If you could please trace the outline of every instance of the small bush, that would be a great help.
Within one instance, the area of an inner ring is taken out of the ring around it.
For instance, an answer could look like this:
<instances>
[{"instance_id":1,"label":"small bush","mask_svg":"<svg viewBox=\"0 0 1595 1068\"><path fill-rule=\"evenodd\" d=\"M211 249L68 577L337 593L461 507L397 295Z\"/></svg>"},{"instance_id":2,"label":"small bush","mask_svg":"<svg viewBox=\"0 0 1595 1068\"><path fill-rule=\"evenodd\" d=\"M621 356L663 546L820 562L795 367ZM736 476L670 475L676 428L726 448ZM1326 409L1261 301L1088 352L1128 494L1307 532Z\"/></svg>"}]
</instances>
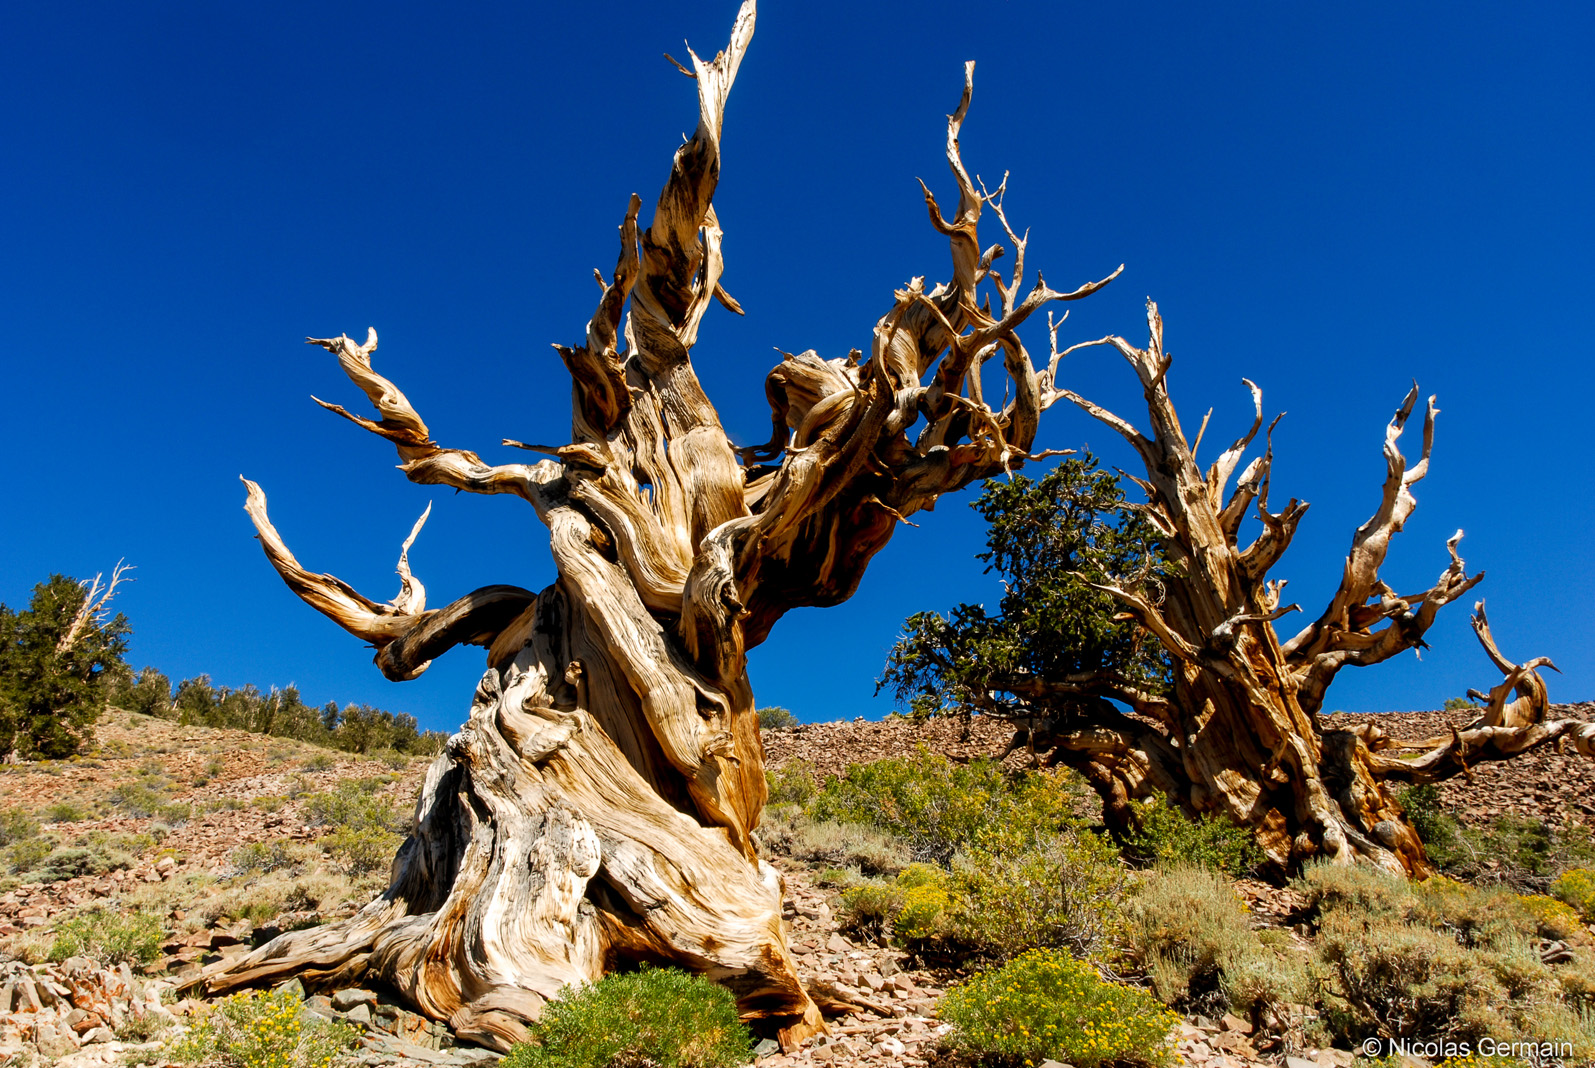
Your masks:
<instances>
[{"instance_id":1,"label":"small bush","mask_svg":"<svg viewBox=\"0 0 1595 1068\"><path fill-rule=\"evenodd\" d=\"M293 866L297 859L289 843L279 840L268 842L256 842L247 844L233 851L231 858L234 867L242 874L260 874L284 869Z\"/></svg>"},{"instance_id":2,"label":"small bush","mask_svg":"<svg viewBox=\"0 0 1595 1068\"><path fill-rule=\"evenodd\" d=\"M40 882L58 882L82 876L105 874L114 870L132 868L136 858L130 854L114 849L73 847L66 847L52 850L34 870L35 875Z\"/></svg>"},{"instance_id":3,"label":"small bush","mask_svg":"<svg viewBox=\"0 0 1595 1068\"><path fill-rule=\"evenodd\" d=\"M814 820L800 813L790 814L785 818L772 811L760 832L761 840L773 850L796 858L830 865L849 866L871 875L893 874L909 863L908 849L889 835L875 828L861 824Z\"/></svg>"},{"instance_id":4,"label":"small bush","mask_svg":"<svg viewBox=\"0 0 1595 1068\"><path fill-rule=\"evenodd\" d=\"M320 845L329 852L346 874L356 877L387 869L403 840L400 835L377 827L340 827L318 841Z\"/></svg>"},{"instance_id":5,"label":"small bush","mask_svg":"<svg viewBox=\"0 0 1595 1068\"><path fill-rule=\"evenodd\" d=\"M335 765L336 761L330 754L319 753L313 755L302 762L301 767L307 771L316 772L329 770Z\"/></svg>"},{"instance_id":6,"label":"small bush","mask_svg":"<svg viewBox=\"0 0 1595 1068\"><path fill-rule=\"evenodd\" d=\"M1242 1016L1261 1015L1261 1010L1300 1001L1307 993L1306 973L1292 951L1266 946L1250 927L1244 905L1224 877L1203 866L1166 867L1142 883L1135 898L1126 906L1125 942L1130 955L1151 978L1154 991L1162 1001L1179 1008L1215 1015L1228 1010Z\"/></svg>"},{"instance_id":7,"label":"small bush","mask_svg":"<svg viewBox=\"0 0 1595 1068\"><path fill-rule=\"evenodd\" d=\"M0 810L0 847L8 846L14 843L35 837L40 832L40 824L30 813L19 807L8 807Z\"/></svg>"},{"instance_id":8,"label":"small bush","mask_svg":"<svg viewBox=\"0 0 1595 1068\"><path fill-rule=\"evenodd\" d=\"M45 807L40 813L40 817L43 822L52 824L57 823L80 821L89 817L90 813L86 808L70 801L60 801Z\"/></svg>"},{"instance_id":9,"label":"small bush","mask_svg":"<svg viewBox=\"0 0 1595 1068\"><path fill-rule=\"evenodd\" d=\"M1533 920L1536 934L1540 937L1553 940L1561 940L1573 938L1582 934L1582 924L1578 912L1568 904L1553 897L1541 895L1519 895L1516 899L1519 908Z\"/></svg>"},{"instance_id":10,"label":"small bush","mask_svg":"<svg viewBox=\"0 0 1595 1068\"><path fill-rule=\"evenodd\" d=\"M547 1004L541 1019L529 1027L529 1042L515 1046L502 1062L502 1068L609 1068L613 1065L657 1064L661 1068L730 1068L750 1061L751 1036L739 1019L733 994L703 979L677 970L645 968L634 973L611 975L594 984L566 989L564 996Z\"/></svg>"},{"instance_id":11,"label":"small bush","mask_svg":"<svg viewBox=\"0 0 1595 1068\"><path fill-rule=\"evenodd\" d=\"M95 911L74 917L57 926L54 941L48 953L50 961L61 961L74 956L87 956L107 964L149 964L158 957L162 930L159 917L141 911L125 912Z\"/></svg>"},{"instance_id":12,"label":"small bush","mask_svg":"<svg viewBox=\"0 0 1595 1068\"><path fill-rule=\"evenodd\" d=\"M940 1017L953 1026L945 1041L950 1048L978 1057L1035 1063L1051 1057L1082 1068L1092 1068L1116 1062L1147 1065L1169 1064L1172 1052L1172 1029L1180 1019L1143 991L1130 986L1102 981L1090 966L1055 950L1033 950L997 969L980 974L948 992L940 1006Z\"/></svg>"},{"instance_id":13,"label":"small bush","mask_svg":"<svg viewBox=\"0 0 1595 1068\"><path fill-rule=\"evenodd\" d=\"M1009 776L1000 764L984 759L961 765L921 748L913 758L884 760L850 767L842 778L826 781L806 811L815 820L867 824L894 836L907 846L912 859L946 866L955 854L979 846L991 852L1015 853L1074 824L1072 802L1079 789L1079 778L1064 770Z\"/></svg>"},{"instance_id":14,"label":"small bush","mask_svg":"<svg viewBox=\"0 0 1595 1068\"><path fill-rule=\"evenodd\" d=\"M1577 912L1585 923L1595 923L1595 869L1580 868L1564 872L1552 886L1551 891L1556 898L1564 902Z\"/></svg>"},{"instance_id":15,"label":"small bush","mask_svg":"<svg viewBox=\"0 0 1595 1068\"><path fill-rule=\"evenodd\" d=\"M342 781L333 792L312 794L304 800L307 819L313 824L332 827L333 831L319 842L350 876L359 876L380 870L389 863L403 839L400 832L408 829L409 818L378 791L391 780L383 777Z\"/></svg>"},{"instance_id":16,"label":"small bush","mask_svg":"<svg viewBox=\"0 0 1595 1068\"><path fill-rule=\"evenodd\" d=\"M1154 801L1139 807L1139 823L1126 841L1125 856L1142 867L1174 864L1195 865L1234 875L1244 874L1256 868L1264 858L1252 835L1222 814L1204 813L1193 819L1176 806Z\"/></svg>"},{"instance_id":17,"label":"small bush","mask_svg":"<svg viewBox=\"0 0 1595 1068\"><path fill-rule=\"evenodd\" d=\"M799 721L789 710L779 706L773 706L757 709L757 714L760 730L783 730L790 729L799 725Z\"/></svg>"},{"instance_id":18,"label":"small bush","mask_svg":"<svg viewBox=\"0 0 1595 1068\"><path fill-rule=\"evenodd\" d=\"M1416 904L1416 897L1410 884L1404 879L1375 869L1367 865L1344 865L1323 862L1307 864L1292 887L1304 895L1309 909L1322 914L1334 911L1348 912L1381 919L1404 918Z\"/></svg>"},{"instance_id":19,"label":"small bush","mask_svg":"<svg viewBox=\"0 0 1595 1068\"><path fill-rule=\"evenodd\" d=\"M1590 1016L1585 996L1595 993L1595 963L1581 950L1570 965L1546 966L1537 949L1545 932L1567 918L1556 909L1499 888L1477 888L1439 876L1409 887L1401 878L1367 870L1315 864L1304 870L1302 880L1321 915L1316 951L1321 1019L1334 1038L1355 1042L1372 1035L1476 1041L1483 1037L1572 1042L1578 1059L1595 1054L1595 1017Z\"/></svg>"},{"instance_id":20,"label":"small bush","mask_svg":"<svg viewBox=\"0 0 1595 1068\"><path fill-rule=\"evenodd\" d=\"M855 883L842 893L842 927L851 934L869 941L884 935L895 919L902 905L902 893L895 885L874 881Z\"/></svg>"},{"instance_id":21,"label":"small bush","mask_svg":"<svg viewBox=\"0 0 1595 1068\"><path fill-rule=\"evenodd\" d=\"M119 784L111 790L108 799L112 806L133 817L149 817L154 816L168 805L169 797L164 791L147 784L147 780L130 783Z\"/></svg>"},{"instance_id":22,"label":"small bush","mask_svg":"<svg viewBox=\"0 0 1595 1068\"><path fill-rule=\"evenodd\" d=\"M9 874L20 874L33 871L40 866L55 849L55 841L46 837L34 837L20 840L0 850L0 864Z\"/></svg>"},{"instance_id":23,"label":"small bush","mask_svg":"<svg viewBox=\"0 0 1595 1068\"><path fill-rule=\"evenodd\" d=\"M341 781L332 792L311 794L303 800L307 821L314 825L363 829L372 828L395 832L408 829L408 816L377 792L388 780L367 778Z\"/></svg>"},{"instance_id":24,"label":"small bush","mask_svg":"<svg viewBox=\"0 0 1595 1068\"><path fill-rule=\"evenodd\" d=\"M1595 864L1595 839L1588 829L1576 823L1558 827L1540 820L1509 814L1500 815L1483 827L1468 826L1443 809L1438 788L1430 783L1403 789L1397 796L1409 820L1424 842L1431 862L1443 873L1468 882L1505 884L1521 892L1544 893L1564 871Z\"/></svg>"},{"instance_id":25,"label":"small bush","mask_svg":"<svg viewBox=\"0 0 1595 1068\"><path fill-rule=\"evenodd\" d=\"M1004 960L1032 947L1061 947L1084 957L1104 950L1118 921L1118 902L1126 884L1126 874L1113 847L1100 835L1084 829L1054 835L1019 851L976 850L955 862L950 881L954 907L945 928L967 952Z\"/></svg>"},{"instance_id":26,"label":"small bush","mask_svg":"<svg viewBox=\"0 0 1595 1068\"><path fill-rule=\"evenodd\" d=\"M229 1068L330 1068L344 1059L344 1053L356 1043L356 1032L347 1025L323 1020L304 1010L299 998L285 988L268 993L248 992L230 996L216 1005L213 1011L191 1027L186 1035L163 1051L171 1062L188 1065L220 1065Z\"/></svg>"},{"instance_id":27,"label":"small bush","mask_svg":"<svg viewBox=\"0 0 1595 1068\"><path fill-rule=\"evenodd\" d=\"M807 805L819 789L812 767L807 761L797 759L789 761L773 771L766 769L768 800L770 804L788 804Z\"/></svg>"}]
</instances>

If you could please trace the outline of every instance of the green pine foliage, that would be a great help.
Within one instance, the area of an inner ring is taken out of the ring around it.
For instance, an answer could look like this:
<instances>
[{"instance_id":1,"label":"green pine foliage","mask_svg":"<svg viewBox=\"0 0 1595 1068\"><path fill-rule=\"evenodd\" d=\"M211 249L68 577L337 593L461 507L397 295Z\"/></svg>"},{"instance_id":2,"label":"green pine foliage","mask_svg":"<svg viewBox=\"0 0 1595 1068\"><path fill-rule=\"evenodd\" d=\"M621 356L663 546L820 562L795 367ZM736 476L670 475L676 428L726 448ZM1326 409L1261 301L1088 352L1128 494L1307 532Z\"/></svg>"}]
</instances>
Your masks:
<instances>
[{"instance_id":1,"label":"green pine foliage","mask_svg":"<svg viewBox=\"0 0 1595 1068\"><path fill-rule=\"evenodd\" d=\"M559 999L548 1004L540 1020L530 1026L528 1042L515 1046L502 1062L502 1068L614 1068L657 1064L658 1068L731 1068L751 1061L751 1035L739 1019L734 996L728 990L680 970L645 967L637 972L611 975L594 984L567 989Z\"/></svg>"},{"instance_id":2,"label":"green pine foliage","mask_svg":"<svg viewBox=\"0 0 1595 1068\"><path fill-rule=\"evenodd\" d=\"M1010 686L1091 671L1110 671L1126 683L1155 694L1167 688L1169 665L1158 644L1132 622L1116 619L1121 606L1087 584L1139 580L1150 585L1164 566L1156 530L1126 504L1118 478L1100 470L1090 454L1067 460L1038 480L1017 476L989 481L973 506L988 523L987 552L978 557L1002 578L1005 591L995 616L977 604L958 605L946 616L927 611L910 617L890 655L879 687L890 689L917 717L949 713L1026 714L1034 710ZM1053 700L1043 711L1057 717L1090 710L1097 697Z\"/></svg>"},{"instance_id":3,"label":"green pine foliage","mask_svg":"<svg viewBox=\"0 0 1595 1068\"><path fill-rule=\"evenodd\" d=\"M29 608L19 611L0 603L0 753L15 752L26 758L60 759L77 753L91 737L92 727L104 707L103 678L121 667L131 629L121 613L109 620L90 619L67 648L59 648L89 593L82 583L58 573L34 588Z\"/></svg>"},{"instance_id":4,"label":"green pine foliage","mask_svg":"<svg viewBox=\"0 0 1595 1068\"><path fill-rule=\"evenodd\" d=\"M758 709L756 713L761 730L783 730L790 729L799 725L798 719L786 708L779 706L770 706Z\"/></svg>"}]
</instances>

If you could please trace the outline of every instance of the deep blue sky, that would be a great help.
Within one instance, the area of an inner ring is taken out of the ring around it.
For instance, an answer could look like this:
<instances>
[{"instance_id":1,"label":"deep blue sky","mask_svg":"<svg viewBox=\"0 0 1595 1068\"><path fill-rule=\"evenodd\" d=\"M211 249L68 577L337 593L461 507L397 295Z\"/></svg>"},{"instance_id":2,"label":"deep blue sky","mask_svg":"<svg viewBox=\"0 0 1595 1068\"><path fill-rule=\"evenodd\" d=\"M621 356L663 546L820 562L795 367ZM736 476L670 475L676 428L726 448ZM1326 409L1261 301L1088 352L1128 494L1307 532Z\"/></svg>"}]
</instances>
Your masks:
<instances>
[{"instance_id":1,"label":"deep blue sky","mask_svg":"<svg viewBox=\"0 0 1595 1068\"><path fill-rule=\"evenodd\" d=\"M298 682L308 700L370 701L449 730L464 717L482 652L457 649L414 684L386 683L359 644L289 594L251 540L238 474L263 483L277 524L306 567L333 572L379 600L393 595L397 546L429 499L434 513L411 558L435 605L494 581L539 588L553 577L544 531L521 501L453 495L405 482L387 445L314 406L309 393L364 409L332 360L300 339L379 328L377 366L407 392L442 443L509 460L498 439L565 440L568 384L551 343L579 340L631 191L651 206L680 135L695 125L694 88L659 56L723 46L736 4L402 4L12 4L0 11L0 427L0 600L17 605L51 570L85 576L124 557L139 569L119 604L135 625L132 660L232 685ZM946 277L946 245L927 227L915 177L950 196L941 145L966 58L978 61L965 161L992 182L1011 169L1009 217L1032 229L1031 260L1061 289L1128 263L1123 278L1074 310L1065 337L1143 336L1143 297L1164 309L1175 399L1191 428L1215 406L1208 442L1228 442L1250 415L1241 375L1262 385L1268 411L1289 411L1276 436L1276 493L1314 504L1278 573L1311 616L1333 589L1351 533L1377 503L1382 426L1414 377L1443 407L1432 471L1384 573L1403 592L1427 587L1445 565L1444 538L1458 526L1508 656L1554 656L1553 700L1595 698L1589 456L1592 106L1586 5L769 3L730 101L718 211L726 234L726 285L748 316L711 311L694 358L734 437L763 440L762 380L778 347L837 356L858 345L909 276ZM815 720L885 713L872 682L906 613L996 596L975 560L982 532L965 499L950 499L895 537L848 606L792 614L752 663L757 696ZM1326 708L1422 709L1496 679L1457 604L1431 632L1431 652L1340 677ZM1075 389L1143 423L1128 367L1100 349L1070 358L1064 376ZM1039 444L1094 447L1125 464L1113 435L1072 410L1052 409Z\"/></svg>"}]
</instances>

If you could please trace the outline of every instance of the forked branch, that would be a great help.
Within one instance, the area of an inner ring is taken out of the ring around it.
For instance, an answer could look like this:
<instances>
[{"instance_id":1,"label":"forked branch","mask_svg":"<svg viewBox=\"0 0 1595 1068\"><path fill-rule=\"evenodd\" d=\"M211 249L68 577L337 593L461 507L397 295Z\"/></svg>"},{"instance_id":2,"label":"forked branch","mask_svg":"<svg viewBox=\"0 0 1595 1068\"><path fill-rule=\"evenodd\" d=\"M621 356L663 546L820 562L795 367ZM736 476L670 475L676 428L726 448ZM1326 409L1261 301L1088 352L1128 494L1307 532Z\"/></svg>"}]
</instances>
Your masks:
<instances>
[{"instance_id":1,"label":"forked branch","mask_svg":"<svg viewBox=\"0 0 1595 1068\"><path fill-rule=\"evenodd\" d=\"M515 586L491 586L476 591L440 610L426 610L424 586L411 575L407 555L429 513L430 504L403 543L399 559L400 593L390 602L378 604L333 575L312 573L301 566L269 519L266 496L257 483L242 478L248 493L246 508L269 562L298 597L351 633L377 648L376 662L385 676L395 681L408 681L423 673L435 657L456 644L486 645L534 602L534 594Z\"/></svg>"}]
</instances>

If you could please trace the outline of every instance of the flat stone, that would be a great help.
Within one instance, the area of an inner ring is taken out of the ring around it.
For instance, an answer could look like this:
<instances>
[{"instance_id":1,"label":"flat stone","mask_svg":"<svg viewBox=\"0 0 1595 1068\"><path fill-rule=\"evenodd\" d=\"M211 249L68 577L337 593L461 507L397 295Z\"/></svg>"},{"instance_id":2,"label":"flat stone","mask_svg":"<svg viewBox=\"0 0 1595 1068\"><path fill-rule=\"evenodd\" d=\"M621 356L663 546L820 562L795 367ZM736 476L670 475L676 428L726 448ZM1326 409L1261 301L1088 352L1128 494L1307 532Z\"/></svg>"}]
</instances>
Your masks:
<instances>
[{"instance_id":1,"label":"flat stone","mask_svg":"<svg viewBox=\"0 0 1595 1068\"><path fill-rule=\"evenodd\" d=\"M1309 1059L1292 1055L1288 1055L1285 1059L1286 1068L1318 1068L1317 1063Z\"/></svg>"},{"instance_id":2,"label":"flat stone","mask_svg":"<svg viewBox=\"0 0 1595 1068\"><path fill-rule=\"evenodd\" d=\"M1221 1025L1228 1031L1250 1034L1253 1030L1253 1025L1248 1021L1226 1012L1220 1019Z\"/></svg>"},{"instance_id":3,"label":"flat stone","mask_svg":"<svg viewBox=\"0 0 1595 1068\"><path fill-rule=\"evenodd\" d=\"M341 1012L347 1012L360 1005L375 1006L377 999L376 994L370 991L354 988L346 988L334 992L331 996L331 1008Z\"/></svg>"},{"instance_id":4,"label":"flat stone","mask_svg":"<svg viewBox=\"0 0 1595 1068\"><path fill-rule=\"evenodd\" d=\"M370 1004L362 1003L356 1005L344 1014L347 1021L353 1024L368 1028L372 1026L373 1018Z\"/></svg>"},{"instance_id":5,"label":"flat stone","mask_svg":"<svg viewBox=\"0 0 1595 1068\"><path fill-rule=\"evenodd\" d=\"M780 1044L774 1039L770 1038L766 1038L757 1043L753 1051L753 1055L757 1058L769 1056L780 1052Z\"/></svg>"}]
</instances>

